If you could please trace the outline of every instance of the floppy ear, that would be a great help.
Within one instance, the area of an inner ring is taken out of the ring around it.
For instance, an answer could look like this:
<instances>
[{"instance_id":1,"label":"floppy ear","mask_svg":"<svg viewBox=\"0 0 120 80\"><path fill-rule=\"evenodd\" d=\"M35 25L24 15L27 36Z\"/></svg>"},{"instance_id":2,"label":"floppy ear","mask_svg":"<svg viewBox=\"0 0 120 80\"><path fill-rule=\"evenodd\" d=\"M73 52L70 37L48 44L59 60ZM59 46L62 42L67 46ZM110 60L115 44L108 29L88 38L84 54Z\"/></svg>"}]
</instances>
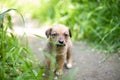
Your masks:
<instances>
[{"instance_id":1,"label":"floppy ear","mask_svg":"<svg viewBox=\"0 0 120 80\"><path fill-rule=\"evenodd\" d=\"M69 28L69 34L71 38L72 36L72 34L70 29Z\"/></svg>"},{"instance_id":2,"label":"floppy ear","mask_svg":"<svg viewBox=\"0 0 120 80\"><path fill-rule=\"evenodd\" d=\"M52 28L48 28L50 29L47 29L45 33L47 37L48 39L51 34Z\"/></svg>"}]
</instances>

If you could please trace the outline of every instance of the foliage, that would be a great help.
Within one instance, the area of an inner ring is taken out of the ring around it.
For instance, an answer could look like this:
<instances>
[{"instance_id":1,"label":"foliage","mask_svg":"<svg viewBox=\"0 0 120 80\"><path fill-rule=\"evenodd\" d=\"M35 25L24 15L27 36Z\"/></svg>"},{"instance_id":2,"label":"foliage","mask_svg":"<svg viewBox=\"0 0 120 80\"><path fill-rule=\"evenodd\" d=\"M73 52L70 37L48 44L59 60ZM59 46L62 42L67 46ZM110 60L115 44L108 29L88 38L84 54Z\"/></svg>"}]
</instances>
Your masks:
<instances>
[{"instance_id":1,"label":"foliage","mask_svg":"<svg viewBox=\"0 0 120 80\"><path fill-rule=\"evenodd\" d=\"M76 40L88 40L86 41L91 42L96 45L94 46L100 48L107 51L109 53L115 52L120 50L120 44L119 46L120 40L120 35L119 37L120 31L120 10L120 4L119 6L120 1L118 0L90 0L92 1L86 0L46 0L42 2L41 8L40 6L38 11L37 9L35 14L33 14L33 18L36 18L40 20L40 22L47 22L47 21L53 24L56 23L61 23L66 25L70 27L73 33L73 39Z\"/></svg>"},{"instance_id":2,"label":"foliage","mask_svg":"<svg viewBox=\"0 0 120 80\"><path fill-rule=\"evenodd\" d=\"M42 74L44 71L39 65L37 60L35 60L29 49L27 40L25 40L26 42L26 44L21 44L21 39L14 35L14 33L10 32L8 32L8 29L11 29L12 31L12 19L10 15L7 13L10 12L12 10L19 12L15 9L8 9L8 10L2 13L0 13L0 79L3 80L24 80L22 79L27 80L25 79L29 80L33 80L42 79ZM21 38L23 38L22 36Z\"/></svg>"}]
</instances>

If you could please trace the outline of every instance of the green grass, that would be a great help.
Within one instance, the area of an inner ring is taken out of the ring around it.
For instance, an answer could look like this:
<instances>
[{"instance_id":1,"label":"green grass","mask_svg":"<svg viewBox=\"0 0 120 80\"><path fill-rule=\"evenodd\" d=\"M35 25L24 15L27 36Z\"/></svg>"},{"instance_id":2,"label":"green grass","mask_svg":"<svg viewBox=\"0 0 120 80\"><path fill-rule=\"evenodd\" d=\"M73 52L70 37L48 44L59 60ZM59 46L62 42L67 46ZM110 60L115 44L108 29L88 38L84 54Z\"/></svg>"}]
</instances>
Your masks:
<instances>
[{"instance_id":1,"label":"green grass","mask_svg":"<svg viewBox=\"0 0 120 80\"><path fill-rule=\"evenodd\" d=\"M119 37L120 31L119 32L120 28L120 8L119 10L120 4L119 6L120 1L118 0L103 0L105 1L99 0L90 0L92 1L86 0L55 0L57 1L51 0L46 0L41 2L44 4L41 4L39 8L41 10L36 10L35 15L33 12L32 17L37 19L41 22L49 23L53 24L57 23L61 23L66 25L69 26L72 31L74 41L75 40L81 41L79 40L85 40L92 44L95 48L103 50L108 53L110 54L116 52L118 52L120 49L120 35ZM50 3L49 5L47 4Z\"/></svg>"},{"instance_id":2,"label":"green grass","mask_svg":"<svg viewBox=\"0 0 120 80\"><path fill-rule=\"evenodd\" d=\"M12 21L11 23L12 19L11 16L9 14L10 11L13 10L17 12L19 12L15 9L7 9L9 10L4 11L6 12L0 13L0 79L3 80L27 80L25 79L30 80L37 80L42 79L42 74L44 71L44 69L40 68L40 64L38 62L33 56L33 53L32 55L28 44L27 38L24 36L20 38L21 37L17 38L19 37L13 34L15 33L10 33L6 30L11 29L12 29ZM22 44L21 39L23 38L27 40L24 40L25 44ZM20 12L19 14L21 15Z\"/></svg>"}]
</instances>

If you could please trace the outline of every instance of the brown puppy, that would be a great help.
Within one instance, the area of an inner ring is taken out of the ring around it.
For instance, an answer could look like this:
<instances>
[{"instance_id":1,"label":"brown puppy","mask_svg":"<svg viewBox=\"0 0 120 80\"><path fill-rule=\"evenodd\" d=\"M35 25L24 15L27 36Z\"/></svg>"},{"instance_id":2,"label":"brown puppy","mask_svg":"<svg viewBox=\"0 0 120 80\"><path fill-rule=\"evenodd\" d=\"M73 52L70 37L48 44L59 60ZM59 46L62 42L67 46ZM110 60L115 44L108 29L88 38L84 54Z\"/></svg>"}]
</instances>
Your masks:
<instances>
[{"instance_id":1,"label":"brown puppy","mask_svg":"<svg viewBox=\"0 0 120 80\"><path fill-rule=\"evenodd\" d=\"M55 73L56 75L60 75L62 74L62 70L65 62L66 60L66 66L67 68L71 68L72 66L71 54L72 50L71 52L72 48L72 42L70 38L72 37L72 36L71 32L69 28L63 25L56 25L46 30L46 35L49 41L48 41L45 51L47 51L50 55L54 55L55 60L58 65L58 68L56 68ZM47 56L46 55L46 59L47 61L48 67L50 67L52 63L51 59Z\"/></svg>"}]
</instances>

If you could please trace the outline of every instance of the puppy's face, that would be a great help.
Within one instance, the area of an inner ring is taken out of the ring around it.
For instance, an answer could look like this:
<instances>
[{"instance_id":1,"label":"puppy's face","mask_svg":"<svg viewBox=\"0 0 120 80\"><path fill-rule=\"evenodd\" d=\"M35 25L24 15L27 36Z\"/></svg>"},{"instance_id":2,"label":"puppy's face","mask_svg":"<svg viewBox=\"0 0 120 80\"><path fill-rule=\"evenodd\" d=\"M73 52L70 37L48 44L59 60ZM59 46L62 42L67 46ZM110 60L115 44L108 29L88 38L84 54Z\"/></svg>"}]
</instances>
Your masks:
<instances>
[{"instance_id":1,"label":"puppy's face","mask_svg":"<svg viewBox=\"0 0 120 80\"><path fill-rule=\"evenodd\" d=\"M56 25L58 26L53 26L53 27L48 29L46 32L47 39L48 38L49 38L51 42L55 43L55 45L60 46L65 46L68 40L68 38L69 40L71 36L72 38L71 32L69 28L64 26L65 25Z\"/></svg>"}]
</instances>

